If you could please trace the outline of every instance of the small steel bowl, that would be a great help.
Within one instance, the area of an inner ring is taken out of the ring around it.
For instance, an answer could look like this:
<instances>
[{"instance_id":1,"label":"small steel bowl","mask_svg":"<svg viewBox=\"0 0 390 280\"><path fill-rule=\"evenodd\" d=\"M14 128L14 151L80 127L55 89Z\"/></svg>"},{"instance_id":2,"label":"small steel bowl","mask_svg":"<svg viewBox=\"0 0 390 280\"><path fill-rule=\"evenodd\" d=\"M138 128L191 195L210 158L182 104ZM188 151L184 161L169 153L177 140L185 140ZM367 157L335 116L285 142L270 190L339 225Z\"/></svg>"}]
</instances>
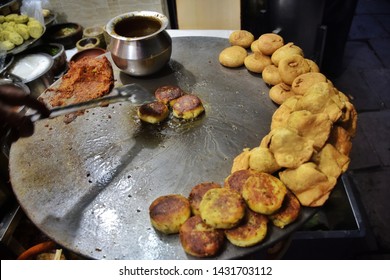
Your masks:
<instances>
[{"instance_id":1,"label":"small steel bowl","mask_svg":"<svg viewBox=\"0 0 390 280\"><path fill-rule=\"evenodd\" d=\"M169 22L167 17L157 12L145 11L137 11L123 14L113 18L106 24L106 31L110 38L110 43L107 49L111 52L112 59L116 66L122 71L133 76L143 76L152 74L158 71L164 67L170 59L172 51L172 39L166 31Z\"/></svg>"}]
</instances>

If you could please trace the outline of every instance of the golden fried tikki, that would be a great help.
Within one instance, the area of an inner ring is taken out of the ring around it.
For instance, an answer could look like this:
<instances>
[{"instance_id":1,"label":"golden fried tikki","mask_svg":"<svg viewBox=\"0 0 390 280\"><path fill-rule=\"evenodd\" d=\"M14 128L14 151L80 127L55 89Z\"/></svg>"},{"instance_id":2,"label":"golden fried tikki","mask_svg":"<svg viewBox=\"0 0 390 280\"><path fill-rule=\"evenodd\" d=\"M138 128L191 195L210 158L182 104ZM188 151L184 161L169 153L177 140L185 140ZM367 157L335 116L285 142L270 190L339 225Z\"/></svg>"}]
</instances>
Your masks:
<instances>
[{"instance_id":1,"label":"golden fried tikki","mask_svg":"<svg viewBox=\"0 0 390 280\"><path fill-rule=\"evenodd\" d=\"M328 141L328 143L332 144L340 153L344 155L349 156L350 152L352 148L351 136L343 127L336 125L334 125L331 131Z\"/></svg>"},{"instance_id":2,"label":"golden fried tikki","mask_svg":"<svg viewBox=\"0 0 390 280\"><path fill-rule=\"evenodd\" d=\"M246 208L245 203L240 194L237 192L228 188L214 188L209 190L204 194L203 198L200 203L199 209L202 220L207 224L215 228L224 229L232 228L238 224L244 216Z\"/></svg>"},{"instance_id":3,"label":"golden fried tikki","mask_svg":"<svg viewBox=\"0 0 390 280\"><path fill-rule=\"evenodd\" d=\"M328 143L323 148L323 149L313 156L312 161L317 164L319 170L323 173L329 177L337 178L343 173L347 170L351 159L347 156L339 152L335 147Z\"/></svg>"},{"instance_id":4,"label":"golden fried tikki","mask_svg":"<svg viewBox=\"0 0 390 280\"><path fill-rule=\"evenodd\" d=\"M254 36L251 32L244 30L236 30L231 33L229 37L229 41L232 46L239 46L245 48L249 48L254 40Z\"/></svg>"},{"instance_id":5,"label":"golden fried tikki","mask_svg":"<svg viewBox=\"0 0 390 280\"><path fill-rule=\"evenodd\" d=\"M284 45L284 41L282 37L280 35L273 33L267 33L261 35L258 40L259 41L258 46L259 50L265 55L271 56L269 55L271 55L278 49Z\"/></svg>"},{"instance_id":6,"label":"golden fried tikki","mask_svg":"<svg viewBox=\"0 0 390 280\"><path fill-rule=\"evenodd\" d=\"M336 94L334 88L329 84L325 82L321 82L315 84L310 87L302 97L298 101L295 106L295 110L307 110L313 113L324 113L328 114L329 118L332 122L336 122L340 118L342 114L342 110L345 105Z\"/></svg>"},{"instance_id":7,"label":"golden fried tikki","mask_svg":"<svg viewBox=\"0 0 390 280\"><path fill-rule=\"evenodd\" d=\"M269 85L276 85L282 83L282 80L279 73L278 67L273 64L266 66L263 70L262 74L262 78L265 83Z\"/></svg>"},{"instance_id":8,"label":"golden fried tikki","mask_svg":"<svg viewBox=\"0 0 390 280\"><path fill-rule=\"evenodd\" d=\"M235 191L241 194L242 192L243 185L244 185L246 180L255 173L253 170L249 169L244 169L246 170L239 170L232 173L227 177L225 178L224 183L224 187Z\"/></svg>"},{"instance_id":9,"label":"golden fried tikki","mask_svg":"<svg viewBox=\"0 0 390 280\"><path fill-rule=\"evenodd\" d=\"M155 96L157 100L162 102L167 105L173 106L173 105L177 99L178 98L184 95L185 93L181 88L177 86L168 85L166 86L162 86L156 89L155 94Z\"/></svg>"},{"instance_id":10,"label":"golden fried tikki","mask_svg":"<svg viewBox=\"0 0 390 280\"><path fill-rule=\"evenodd\" d=\"M244 61L247 55L248 55L247 51L243 47L237 46L232 46L224 49L219 55L219 61L222 65L226 67L233 68L239 67L244 65Z\"/></svg>"},{"instance_id":11,"label":"golden fried tikki","mask_svg":"<svg viewBox=\"0 0 390 280\"><path fill-rule=\"evenodd\" d=\"M254 147L250 152L249 163L249 167L254 170L260 172L268 173L271 174L275 172L281 168L277 163L273 155L268 148L262 147Z\"/></svg>"},{"instance_id":12,"label":"golden fried tikki","mask_svg":"<svg viewBox=\"0 0 390 280\"><path fill-rule=\"evenodd\" d=\"M219 188L222 186L218 184L213 182L205 182L197 185L193 187L189 195L188 199L190 203L192 213L195 215L199 215L200 214L199 209L199 205L204 195L209 189L215 188Z\"/></svg>"},{"instance_id":13,"label":"golden fried tikki","mask_svg":"<svg viewBox=\"0 0 390 280\"><path fill-rule=\"evenodd\" d=\"M152 102L141 105L138 109L137 114L140 119L145 122L153 124L159 123L165 120L169 115L169 109L167 105L159 101L154 101L156 102Z\"/></svg>"},{"instance_id":14,"label":"golden fried tikki","mask_svg":"<svg viewBox=\"0 0 390 280\"><path fill-rule=\"evenodd\" d=\"M307 73L305 73L295 78L291 86L293 92L300 95L304 95L308 89L309 88L313 85L320 82L327 82L327 80L326 76L321 73L311 72Z\"/></svg>"},{"instance_id":15,"label":"golden fried tikki","mask_svg":"<svg viewBox=\"0 0 390 280\"><path fill-rule=\"evenodd\" d=\"M316 73L320 72L320 69L316 62L310 59L305 58L305 59L308 64L310 68L310 72L316 72Z\"/></svg>"},{"instance_id":16,"label":"golden fried tikki","mask_svg":"<svg viewBox=\"0 0 390 280\"><path fill-rule=\"evenodd\" d=\"M249 208L255 212L267 215L271 214L277 211L281 206L287 191L286 186L277 178L269 174L265 173L256 173L248 178L245 183L242 190L242 196L247 204Z\"/></svg>"},{"instance_id":17,"label":"golden fried tikki","mask_svg":"<svg viewBox=\"0 0 390 280\"><path fill-rule=\"evenodd\" d=\"M290 42L277 49L272 55L271 58L272 62L277 66L278 66L280 61L283 59L288 57L292 55L301 55L302 57L304 56L303 51L301 48L295 45L293 44L295 43Z\"/></svg>"},{"instance_id":18,"label":"golden fried tikki","mask_svg":"<svg viewBox=\"0 0 390 280\"><path fill-rule=\"evenodd\" d=\"M294 131L290 129L284 128L277 128L273 130L269 134L271 137L269 147L270 150L273 154L278 165L282 167L291 168L296 168L310 159L314 151L314 146L313 148L314 141L300 136Z\"/></svg>"},{"instance_id":19,"label":"golden fried tikki","mask_svg":"<svg viewBox=\"0 0 390 280\"><path fill-rule=\"evenodd\" d=\"M328 115L324 113L320 113L314 114L309 111L304 110L292 112L288 117L287 122L287 127L294 130L301 136L310 139L314 141L313 145L316 150L320 150L325 144L329 136L333 123L329 119Z\"/></svg>"},{"instance_id":20,"label":"golden fried tikki","mask_svg":"<svg viewBox=\"0 0 390 280\"><path fill-rule=\"evenodd\" d=\"M300 212L301 206L299 201L296 197L292 192L288 190L284 199L282 206L276 213L269 215L269 218L276 227L282 228L294 222L298 217Z\"/></svg>"},{"instance_id":21,"label":"golden fried tikki","mask_svg":"<svg viewBox=\"0 0 390 280\"><path fill-rule=\"evenodd\" d=\"M318 169L316 164L312 162L307 162L294 169L287 169L278 173L281 180L296 196L300 202L304 206L308 206L313 207L322 206L328 198L331 192L335 186L337 182L336 178L327 176Z\"/></svg>"},{"instance_id":22,"label":"golden fried tikki","mask_svg":"<svg viewBox=\"0 0 390 280\"><path fill-rule=\"evenodd\" d=\"M234 158L233 163L231 170L231 173L233 173L236 171L241 170L245 170L249 168L249 163L250 149L248 148L244 148L242 152Z\"/></svg>"},{"instance_id":23,"label":"golden fried tikki","mask_svg":"<svg viewBox=\"0 0 390 280\"><path fill-rule=\"evenodd\" d=\"M244 64L247 69L252 72L257 73L262 73L265 67L272 64L270 57L262 54L263 53L258 52L254 52L246 57L244 61Z\"/></svg>"},{"instance_id":24,"label":"golden fried tikki","mask_svg":"<svg viewBox=\"0 0 390 280\"><path fill-rule=\"evenodd\" d=\"M197 117L205 111L204 107L200 98L194 95L190 94L187 94L182 96L177 99L172 108L173 116L183 119L188 120L193 119Z\"/></svg>"},{"instance_id":25,"label":"golden fried tikki","mask_svg":"<svg viewBox=\"0 0 390 280\"><path fill-rule=\"evenodd\" d=\"M188 199L178 194L170 194L172 195L161 196L154 200L151 204L149 208L149 214L151 222L154 228L163 233L167 234L171 234L178 233L181 226L191 215L190 203L189 203Z\"/></svg>"},{"instance_id":26,"label":"golden fried tikki","mask_svg":"<svg viewBox=\"0 0 390 280\"><path fill-rule=\"evenodd\" d=\"M268 220L267 216L253 211L247 208L246 214L244 218L242 223L238 226L234 228L225 230L225 234L227 238L230 242L236 246L241 247L249 247L258 244L263 241L266 236L268 229Z\"/></svg>"},{"instance_id":27,"label":"golden fried tikki","mask_svg":"<svg viewBox=\"0 0 390 280\"><path fill-rule=\"evenodd\" d=\"M216 229L204 223L199 215L190 217L181 227L179 234L180 241L183 248L186 253L193 256L198 257L210 257L216 255L220 250L224 243L225 239L223 230Z\"/></svg>"},{"instance_id":28,"label":"golden fried tikki","mask_svg":"<svg viewBox=\"0 0 390 280\"><path fill-rule=\"evenodd\" d=\"M269 96L272 101L279 105L281 105L284 101L293 96L295 96L295 93L291 90L291 86L286 84L282 82L276 85L272 86L270 90L269 91Z\"/></svg>"},{"instance_id":29,"label":"golden fried tikki","mask_svg":"<svg viewBox=\"0 0 390 280\"><path fill-rule=\"evenodd\" d=\"M303 56L295 54L294 55L290 55L284 58L283 58L279 61L278 68L281 78L283 82L289 85L292 85L294 79L302 74L307 73L310 71L310 67L306 61Z\"/></svg>"}]
</instances>

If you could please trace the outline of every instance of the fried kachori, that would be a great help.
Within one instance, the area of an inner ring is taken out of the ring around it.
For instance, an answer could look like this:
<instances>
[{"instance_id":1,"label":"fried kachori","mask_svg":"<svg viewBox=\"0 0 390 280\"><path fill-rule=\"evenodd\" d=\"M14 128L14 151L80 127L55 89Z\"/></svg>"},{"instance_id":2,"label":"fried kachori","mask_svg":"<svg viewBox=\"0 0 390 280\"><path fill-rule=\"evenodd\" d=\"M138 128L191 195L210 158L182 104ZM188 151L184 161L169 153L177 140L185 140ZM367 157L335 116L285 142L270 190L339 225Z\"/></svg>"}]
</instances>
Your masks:
<instances>
[{"instance_id":1,"label":"fried kachori","mask_svg":"<svg viewBox=\"0 0 390 280\"><path fill-rule=\"evenodd\" d=\"M271 56L275 51L284 45L284 42L283 37L277 34L273 33L266 33L261 35L258 39L258 47L261 52L265 55Z\"/></svg>"},{"instance_id":2,"label":"fried kachori","mask_svg":"<svg viewBox=\"0 0 390 280\"><path fill-rule=\"evenodd\" d=\"M270 90L269 91L269 96L272 101L279 105L280 105L289 98L295 96L295 92L291 90L291 86L283 82L276 85L272 86Z\"/></svg>"},{"instance_id":3,"label":"fried kachori","mask_svg":"<svg viewBox=\"0 0 390 280\"><path fill-rule=\"evenodd\" d=\"M249 168L258 172L262 172L271 174L275 172L281 168L277 163L273 154L268 148L264 147L255 147L250 151L249 164Z\"/></svg>"},{"instance_id":4,"label":"fried kachori","mask_svg":"<svg viewBox=\"0 0 390 280\"><path fill-rule=\"evenodd\" d=\"M288 57L292 55L299 55L303 57L304 55L303 50L292 42L290 42L286 44L279 48L272 54L271 59L274 65L279 66L279 62L283 59Z\"/></svg>"},{"instance_id":5,"label":"fried kachori","mask_svg":"<svg viewBox=\"0 0 390 280\"><path fill-rule=\"evenodd\" d=\"M282 83L282 80L279 72L278 67L273 64L272 64L265 67L262 72L262 78L265 83L269 85L276 85Z\"/></svg>"},{"instance_id":6,"label":"fried kachori","mask_svg":"<svg viewBox=\"0 0 390 280\"><path fill-rule=\"evenodd\" d=\"M234 30L229 36L229 41L232 46L239 46L245 48L245 49L250 47L254 40L254 35L250 32L246 30Z\"/></svg>"},{"instance_id":7,"label":"fried kachori","mask_svg":"<svg viewBox=\"0 0 390 280\"><path fill-rule=\"evenodd\" d=\"M240 46L230 46L232 47L228 47L221 51L219 55L219 61L222 65L226 67L233 68L239 67L244 65L244 61L246 57L248 54L245 48L244 48Z\"/></svg>"},{"instance_id":8,"label":"fried kachori","mask_svg":"<svg viewBox=\"0 0 390 280\"><path fill-rule=\"evenodd\" d=\"M262 73L265 67L272 64L272 62L269 56L264 55L260 52L254 52L246 57L244 60L244 64L246 68L250 71L254 73Z\"/></svg>"},{"instance_id":9,"label":"fried kachori","mask_svg":"<svg viewBox=\"0 0 390 280\"><path fill-rule=\"evenodd\" d=\"M303 56L298 54L294 54L285 57L280 60L278 66L279 73L282 80L285 84L292 85L294 79L301 75L309 72L310 71L310 67Z\"/></svg>"}]
</instances>

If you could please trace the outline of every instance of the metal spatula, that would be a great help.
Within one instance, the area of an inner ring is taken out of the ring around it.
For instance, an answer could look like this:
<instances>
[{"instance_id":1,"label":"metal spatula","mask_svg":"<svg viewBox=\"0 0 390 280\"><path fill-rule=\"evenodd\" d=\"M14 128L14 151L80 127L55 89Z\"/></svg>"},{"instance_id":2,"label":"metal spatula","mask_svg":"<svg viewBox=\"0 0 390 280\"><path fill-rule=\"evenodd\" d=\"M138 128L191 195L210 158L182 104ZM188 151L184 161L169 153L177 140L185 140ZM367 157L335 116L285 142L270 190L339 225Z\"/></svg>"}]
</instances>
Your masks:
<instances>
[{"instance_id":1,"label":"metal spatula","mask_svg":"<svg viewBox=\"0 0 390 280\"><path fill-rule=\"evenodd\" d=\"M43 116L39 113L35 113L30 115L30 119L34 122L43 119L50 118L54 118L58 116L64 115L82 110L101 106L105 106L109 104L120 102L129 102L135 105L141 105L154 100L154 96L144 88L137 84L129 84L114 89L110 95L100 98L84 102L77 103L66 106L51 108L49 116Z\"/></svg>"}]
</instances>

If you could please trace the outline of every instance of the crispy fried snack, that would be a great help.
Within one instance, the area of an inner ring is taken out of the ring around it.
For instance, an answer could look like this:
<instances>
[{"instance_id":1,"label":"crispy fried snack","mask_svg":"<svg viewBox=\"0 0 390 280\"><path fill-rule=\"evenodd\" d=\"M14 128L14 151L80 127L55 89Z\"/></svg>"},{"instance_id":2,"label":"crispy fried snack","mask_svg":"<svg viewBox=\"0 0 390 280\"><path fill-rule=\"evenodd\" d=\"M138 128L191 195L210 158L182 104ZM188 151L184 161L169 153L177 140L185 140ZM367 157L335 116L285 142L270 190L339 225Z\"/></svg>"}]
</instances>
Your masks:
<instances>
[{"instance_id":1,"label":"crispy fried snack","mask_svg":"<svg viewBox=\"0 0 390 280\"><path fill-rule=\"evenodd\" d=\"M295 78L291 86L292 91L297 94L302 95L304 95L308 89L309 88L313 85L319 82L326 82L327 80L326 76L321 73L313 72L308 72L310 73L305 73Z\"/></svg>"},{"instance_id":2,"label":"crispy fried snack","mask_svg":"<svg viewBox=\"0 0 390 280\"><path fill-rule=\"evenodd\" d=\"M272 55L271 58L272 62L277 66L279 65L279 63L282 59L292 55L299 55L304 56L303 51L301 48L295 45L291 42L289 42L276 50Z\"/></svg>"},{"instance_id":3,"label":"crispy fried snack","mask_svg":"<svg viewBox=\"0 0 390 280\"><path fill-rule=\"evenodd\" d=\"M185 252L193 256L198 257L208 257L216 255L220 250L224 243L224 239L225 239L223 230L216 229L204 223L199 215L190 217L181 227L179 234L181 244Z\"/></svg>"},{"instance_id":4,"label":"crispy fried snack","mask_svg":"<svg viewBox=\"0 0 390 280\"><path fill-rule=\"evenodd\" d=\"M167 234L171 234L178 233L181 226L191 215L190 203L189 203L188 199L179 194L172 194L170 195L160 196L153 201L149 207L149 214L151 222L154 228L163 233Z\"/></svg>"},{"instance_id":5,"label":"crispy fried snack","mask_svg":"<svg viewBox=\"0 0 390 280\"><path fill-rule=\"evenodd\" d=\"M310 67L303 56L298 54L294 54L283 58L279 61L278 68L282 81L287 84L290 85L293 83L294 79L302 74L307 73L310 71Z\"/></svg>"},{"instance_id":6,"label":"crispy fried snack","mask_svg":"<svg viewBox=\"0 0 390 280\"><path fill-rule=\"evenodd\" d=\"M337 125L334 125L331 131L328 141L329 144L331 144L342 154L349 156L350 152L352 148L351 135L344 128Z\"/></svg>"},{"instance_id":7,"label":"crispy fried snack","mask_svg":"<svg viewBox=\"0 0 390 280\"><path fill-rule=\"evenodd\" d=\"M321 151L313 156L313 162L317 164L319 170L323 173L329 177L337 178L343 173L347 170L351 159L347 156L341 153L332 145L328 143L323 148Z\"/></svg>"},{"instance_id":8,"label":"crispy fried snack","mask_svg":"<svg viewBox=\"0 0 390 280\"><path fill-rule=\"evenodd\" d=\"M254 40L254 36L251 32L244 30L236 30L232 32L229 37L229 41L232 46L240 46L246 49L247 48L249 48Z\"/></svg>"},{"instance_id":9,"label":"crispy fried snack","mask_svg":"<svg viewBox=\"0 0 390 280\"><path fill-rule=\"evenodd\" d=\"M209 190L213 188L219 188L222 186L214 182L203 182L193 187L189 195L188 199L190 203L192 213L195 215L199 215L200 214L199 207L201 201L205 193Z\"/></svg>"},{"instance_id":10,"label":"crispy fried snack","mask_svg":"<svg viewBox=\"0 0 390 280\"><path fill-rule=\"evenodd\" d=\"M245 48L244 48L240 46L232 46L224 49L219 55L219 61L223 66L232 68L239 67L243 65L244 65L244 61L246 57L248 54Z\"/></svg>"},{"instance_id":11,"label":"crispy fried snack","mask_svg":"<svg viewBox=\"0 0 390 280\"><path fill-rule=\"evenodd\" d=\"M300 212L301 206L299 201L293 193L289 190L288 190L285 197L281 208L275 213L271 215L269 215L269 218L276 227L282 228L294 222L298 217Z\"/></svg>"},{"instance_id":12,"label":"crispy fried snack","mask_svg":"<svg viewBox=\"0 0 390 280\"><path fill-rule=\"evenodd\" d=\"M273 33L265 33L260 36L258 40L258 47L261 52L265 55L271 56L269 55L271 55L278 49L284 45L284 41L282 37L280 35Z\"/></svg>"},{"instance_id":13,"label":"crispy fried snack","mask_svg":"<svg viewBox=\"0 0 390 280\"><path fill-rule=\"evenodd\" d=\"M329 177L320 171L315 163L311 162L308 162L301 165L294 169L287 169L283 171L279 172L279 177L282 182L294 193L300 202L304 206L308 206L313 207L322 206L328 198L331 192L337 183L337 179L334 177Z\"/></svg>"},{"instance_id":14,"label":"crispy fried snack","mask_svg":"<svg viewBox=\"0 0 390 280\"><path fill-rule=\"evenodd\" d=\"M262 54L263 53L258 52L254 52L246 57L244 60L244 64L247 69L252 72L257 73L262 73L265 67L272 64L270 57Z\"/></svg>"},{"instance_id":15,"label":"crispy fried snack","mask_svg":"<svg viewBox=\"0 0 390 280\"><path fill-rule=\"evenodd\" d=\"M247 208L246 214L242 223L238 226L234 228L225 230L225 234L228 240L233 244L240 247L249 247L258 244L263 241L266 236L268 229L268 220L267 216L253 211Z\"/></svg>"},{"instance_id":16,"label":"crispy fried snack","mask_svg":"<svg viewBox=\"0 0 390 280\"><path fill-rule=\"evenodd\" d=\"M203 221L207 224L215 228L224 229L231 228L238 225L238 224L244 216L246 207L245 208L245 203L240 194L237 192L228 188L214 188L207 191L204 195L200 203L199 207L200 215Z\"/></svg>"},{"instance_id":17,"label":"crispy fried snack","mask_svg":"<svg viewBox=\"0 0 390 280\"><path fill-rule=\"evenodd\" d=\"M280 76L278 68L273 64L266 66L263 70L262 74L262 78L265 83L269 85L276 85L282 83L282 80Z\"/></svg>"},{"instance_id":18,"label":"crispy fried snack","mask_svg":"<svg viewBox=\"0 0 390 280\"><path fill-rule=\"evenodd\" d=\"M245 183L242 190L242 196L246 202L249 208L255 212L267 215L271 214L277 211L281 206L287 191L286 186L277 178L269 174L265 173L256 173L248 178Z\"/></svg>"},{"instance_id":19,"label":"crispy fried snack","mask_svg":"<svg viewBox=\"0 0 390 280\"><path fill-rule=\"evenodd\" d=\"M244 170L239 170L232 173L227 177L225 178L224 183L224 187L228 188L237 192L242 195L242 189L247 179L251 176L255 174L255 171L254 171L250 169L246 169Z\"/></svg>"},{"instance_id":20,"label":"crispy fried snack","mask_svg":"<svg viewBox=\"0 0 390 280\"><path fill-rule=\"evenodd\" d=\"M231 173L233 173L239 170L245 170L249 168L249 162L250 150L249 148L245 148L241 153L234 158L233 163L231 170Z\"/></svg>"},{"instance_id":21,"label":"crispy fried snack","mask_svg":"<svg viewBox=\"0 0 390 280\"><path fill-rule=\"evenodd\" d=\"M310 139L314 141L313 145L316 150L320 150L325 144L329 136L333 123L329 119L328 115L324 113L318 113L314 114L309 111L303 110L293 112L288 116L287 121L287 127L294 130L301 136Z\"/></svg>"},{"instance_id":22,"label":"crispy fried snack","mask_svg":"<svg viewBox=\"0 0 390 280\"><path fill-rule=\"evenodd\" d=\"M273 154L278 165L282 167L291 168L296 168L305 162L309 161L314 151L314 141L300 136L294 131L290 129L286 128L278 128L271 131L269 135L270 137L269 149Z\"/></svg>"},{"instance_id":23,"label":"crispy fried snack","mask_svg":"<svg viewBox=\"0 0 390 280\"><path fill-rule=\"evenodd\" d=\"M277 163L273 154L268 148L262 147L255 147L250 151L249 164L249 168L259 172L262 172L271 174L275 172L281 168Z\"/></svg>"},{"instance_id":24,"label":"crispy fried snack","mask_svg":"<svg viewBox=\"0 0 390 280\"><path fill-rule=\"evenodd\" d=\"M274 129L282 127L287 127L287 121L290 114L294 111L295 111L295 106L297 102L301 96L297 95L294 96L289 98L278 107L275 111L272 117L271 126L270 124L271 131Z\"/></svg>"},{"instance_id":25,"label":"crispy fried snack","mask_svg":"<svg viewBox=\"0 0 390 280\"><path fill-rule=\"evenodd\" d=\"M269 91L269 96L272 101L279 105L280 105L286 100L291 97L295 96L295 91L294 93L291 89L291 86L282 82L278 84L273 86Z\"/></svg>"}]
</instances>

